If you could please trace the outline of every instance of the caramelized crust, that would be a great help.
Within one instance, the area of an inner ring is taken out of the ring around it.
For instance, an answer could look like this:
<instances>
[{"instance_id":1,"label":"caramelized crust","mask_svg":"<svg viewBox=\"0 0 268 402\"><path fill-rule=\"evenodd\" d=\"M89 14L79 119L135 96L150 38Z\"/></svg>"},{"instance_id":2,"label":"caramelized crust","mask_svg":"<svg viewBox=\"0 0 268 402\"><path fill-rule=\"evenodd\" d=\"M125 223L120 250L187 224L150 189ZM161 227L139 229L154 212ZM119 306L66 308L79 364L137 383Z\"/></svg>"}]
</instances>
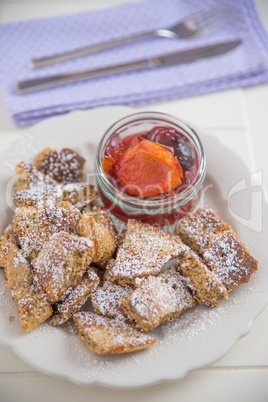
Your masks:
<instances>
[{"instance_id":1,"label":"caramelized crust","mask_svg":"<svg viewBox=\"0 0 268 402\"><path fill-rule=\"evenodd\" d=\"M15 191L18 192L25 190L26 190L39 184L39 183L43 183L45 185L54 185L58 183L51 177L47 175L45 175L37 170L36 167L31 164L23 162L21 162L17 164L16 169L16 176Z\"/></svg>"},{"instance_id":2,"label":"caramelized crust","mask_svg":"<svg viewBox=\"0 0 268 402\"><path fill-rule=\"evenodd\" d=\"M74 182L66 184L59 183L48 175L38 171L33 165L20 162L16 168L17 176L13 198L15 205L19 207L24 206L36 206L39 204L50 204L62 201L67 201L74 205L78 208L81 209L85 207L97 198L98 195L93 186L83 182Z\"/></svg>"},{"instance_id":3,"label":"caramelized crust","mask_svg":"<svg viewBox=\"0 0 268 402\"><path fill-rule=\"evenodd\" d=\"M179 273L183 276L185 283L191 290L196 300L200 303L213 307L220 301L228 299L229 297L226 287L224 286L213 272L206 267L206 266L198 256L197 254L190 250L185 252L181 258L180 257L178 263Z\"/></svg>"},{"instance_id":4,"label":"caramelized crust","mask_svg":"<svg viewBox=\"0 0 268 402\"><path fill-rule=\"evenodd\" d=\"M53 311L51 306L47 299L46 295L33 284L33 272L31 267L27 260L22 255L18 247L2 237L0 241L0 264L5 268L5 276L7 280L7 286L11 287L11 292L13 300L18 309L19 317L21 324L21 328L26 330L26 332L32 331L34 329L52 315Z\"/></svg>"},{"instance_id":5,"label":"caramelized crust","mask_svg":"<svg viewBox=\"0 0 268 402\"><path fill-rule=\"evenodd\" d=\"M4 231L3 236L4 239L11 242L12 243L18 246L19 245L19 241L18 238L13 229L13 225L11 222L6 228Z\"/></svg>"},{"instance_id":6,"label":"caramelized crust","mask_svg":"<svg viewBox=\"0 0 268 402\"><path fill-rule=\"evenodd\" d=\"M45 291L50 302L53 303L63 300L65 297L65 293L72 285L72 287L76 286L91 262L94 254L94 249L93 244L90 240L63 232L53 234L47 242L46 242L35 260L34 259L33 265L38 282Z\"/></svg>"},{"instance_id":7,"label":"caramelized crust","mask_svg":"<svg viewBox=\"0 0 268 402\"><path fill-rule=\"evenodd\" d=\"M14 194L13 199L14 203L17 207L30 206L34 206L38 207L39 204L50 204L60 202L63 198L63 194L62 189L60 185L52 185L41 182L27 189L21 191Z\"/></svg>"},{"instance_id":8,"label":"caramelized crust","mask_svg":"<svg viewBox=\"0 0 268 402\"><path fill-rule=\"evenodd\" d=\"M171 320L181 315L186 310L196 304L196 302L184 283L180 275L174 266L173 267L156 276L149 276L138 281L138 285L136 289L122 300L122 303L125 308L126 314L130 321L134 322L136 326L144 331L151 330L160 324Z\"/></svg>"},{"instance_id":9,"label":"caramelized crust","mask_svg":"<svg viewBox=\"0 0 268 402\"><path fill-rule=\"evenodd\" d=\"M68 232L70 228L78 223L80 219L80 212L68 202L61 202L61 203L49 205L41 205L37 208L33 207L22 207L16 209L13 224L13 230L18 238L24 257L36 258L42 247L52 234L62 231Z\"/></svg>"},{"instance_id":10,"label":"caramelized crust","mask_svg":"<svg viewBox=\"0 0 268 402\"><path fill-rule=\"evenodd\" d=\"M28 332L32 331L40 324L52 316L53 312L52 307L47 298L45 293L44 293L38 289L37 290L33 284L31 287L25 288L16 287L11 290L12 297L14 302L18 308L20 323L21 321L21 328Z\"/></svg>"},{"instance_id":11,"label":"caramelized crust","mask_svg":"<svg viewBox=\"0 0 268 402\"><path fill-rule=\"evenodd\" d=\"M83 177L83 168L85 163L85 159L80 156L79 154L72 150L67 148L58 151L54 149L50 148L46 148L38 154L36 160L35 165L38 170L45 174L49 174L52 178L58 182L66 184L67 183L72 183L81 181Z\"/></svg>"},{"instance_id":12,"label":"caramelized crust","mask_svg":"<svg viewBox=\"0 0 268 402\"><path fill-rule=\"evenodd\" d=\"M44 164L44 160L49 157L47 156L49 155L57 152L57 150L53 148L47 147L42 150L42 151L37 154L35 162L35 166L37 170L41 170L40 167L43 162Z\"/></svg>"},{"instance_id":13,"label":"caramelized crust","mask_svg":"<svg viewBox=\"0 0 268 402\"><path fill-rule=\"evenodd\" d=\"M50 323L54 326L62 324L67 321L70 317L80 309L87 300L92 293L97 289L99 282L99 278L97 274L93 270L89 268L85 273L77 285L71 291L68 295L62 302L58 303L54 306L54 314Z\"/></svg>"},{"instance_id":14,"label":"caramelized crust","mask_svg":"<svg viewBox=\"0 0 268 402\"><path fill-rule=\"evenodd\" d=\"M198 253L203 253L207 246L210 233L216 233L231 229L229 225L222 220L209 206L205 208L201 208L196 211L189 214L178 221L177 226L177 231L182 240L187 244L190 248Z\"/></svg>"},{"instance_id":15,"label":"caramelized crust","mask_svg":"<svg viewBox=\"0 0 268 402\"><path fill-rule=\"evenodd\" d=\"M75 328L80 338L92 352L103 355L112 354L118 354L131 352L146 348L155 345L156 341L155 339L133 328L133 327L122 321L109 319L109 318L88 312L79 312L73 315Z\"/></svg>"},{"instance_id":16,"label":"caramelized crust","mask_svg":"<svg viewBox=\"0 0 268 402\"><path fill-rule=\"evenodd\" d=\"M160 271L164 264L172 258L179 256L186 248L178 236L168 234L152 226L130 219L127 225L127 231L124 239L119 249L118 249L114 266L111 268L110 273L111 278L122 283L134 283L136 278L146 277L152 274L156 274Z\"/></svg>"},{"instance_id":17,"label":"caramelized crust","mask_svg":"<svg viewBox=\"0 0 268 402\"><path fill-rule=\"evenodd\" d=\"M89 205L85 208L83 212L88 214L92 216L94 218L95 222L99 223L105 226L111 233L112 231L115 238L116 236L116 232L114 224L107 211L97 205L96 206L94 203Z\"/></svg>"},{"instance_id":18,"label":"caramelized crust","mask_svg":"<svg viewBox=\"0 0 268 402\"><path fill-rule=\"evenodd\" d=\"M63 200L69 202L79 209L82 209L92 202L98 197L98 193L95 191L94 186L88 184L83 182L75 182L73 183L66 184L62 187L63 195Z\"/></svg>"},{"instance_id":19,"label":"caramelized crust","mask_svg":"<svg viewBox=\"0 0 268 402\"><path fill-rule=\"evenodd\" d=\"M112 318L116 318L124 319L125 317L123 313L124 309L122 303L122 299L126 297L130 293L134 290L134 286L130 285L121 285L117 283L110 280L106 280L100 288L99 286L93 294L92 292L91 298L92 304L96 312L96 313Z\"/></svg>"},{"instance_id":20,"label":"caramelized crust","mask_svg":"<svg viewBox=\"0 0 268 402\"><path fill-rule=\"evenodd\" d=\"M61 187L57 183L57 182L47 175L45 175L37 170L33 165L20 162L16 167L16 175L15 192L13 196L13 200L16 206L36 206L41 203L41 204L54 203L60 201L62 198L63 193Z\"/></svg>"},{"instance_id":21,"label":"caramelized crust","mask_svg":"<svg viewBox=\"0 0 268 402\"><path fill-rule=\"evenodd\" d=\"M226 231L214 235L210 235L207 248L203 255L203 258L219 280L226 286L229 291L244 283L248 282L251 276L258 268L258 263L246 248L244 244L239 241L233 231Z\"/></svg>"},{"instance_id":22,"label":"caramelized crust","mask_svg":"<svg viewBox=\"0 0 268 402\"><path fill-rule=\"evenodd\" d=\"M7 286L12 288L17 287L26 287L31 285L33 280L33 272L32 268L28 262L23 256L20 251L18 247L10 241L6 240L3 236L0 239L0 266L5 269L5 277L7 281Z\"/></svg>"},{"instance_id":23,"label":"caramelized crust","mask_svg":"<svg viewBox=\"0 0 268 402\"><path fill-rule=\"evenodd\" d=\"M116 248L116 235L114 230L113 225L109 217L104 214L92 214L89 212L82 214L81 219L77 227L78 235L91 239L94 243L95 250L95 254L93 262L101 266L105 266L108 262L112 256Z\"/></svg>"}]
</instances>

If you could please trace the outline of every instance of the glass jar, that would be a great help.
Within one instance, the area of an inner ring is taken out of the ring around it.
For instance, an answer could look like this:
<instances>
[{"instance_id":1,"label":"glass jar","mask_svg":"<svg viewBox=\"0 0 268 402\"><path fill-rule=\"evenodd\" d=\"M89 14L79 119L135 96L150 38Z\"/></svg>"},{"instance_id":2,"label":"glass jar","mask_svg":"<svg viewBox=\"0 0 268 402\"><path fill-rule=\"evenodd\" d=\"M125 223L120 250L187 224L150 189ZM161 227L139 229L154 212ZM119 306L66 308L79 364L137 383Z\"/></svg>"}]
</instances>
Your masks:
<instances>
[{"instance_id":1,"label":"glass jar","mask_svg":"<svg viewBox=\"0 0 268 402\"><path fill-rule=\"evenodd\" d=\"M126 222L131 218L159 227L169 226L175 223L179 219L193 210L197 204L200 196L200 191L206 172L206 160L204 150L201 142L195 130L182 121L170 115L156 112L143 112L126 116L113 124L104 134L100 141L95 162L95 172L99 195L104 207L116 218L122 222ZM196 168L195 175L190 183L182 189L182 191L172 196L168 196L160 199L148 198L143 198L127 194L119 190L109 179L106 175L103 168L103 162L106 148L109 142L111 136L115 133L119 135L120 139L140 133L147 132L158 126L165 127L174 129L186 138L194 149L196 161Z\"/></svg>"}]
</instances>

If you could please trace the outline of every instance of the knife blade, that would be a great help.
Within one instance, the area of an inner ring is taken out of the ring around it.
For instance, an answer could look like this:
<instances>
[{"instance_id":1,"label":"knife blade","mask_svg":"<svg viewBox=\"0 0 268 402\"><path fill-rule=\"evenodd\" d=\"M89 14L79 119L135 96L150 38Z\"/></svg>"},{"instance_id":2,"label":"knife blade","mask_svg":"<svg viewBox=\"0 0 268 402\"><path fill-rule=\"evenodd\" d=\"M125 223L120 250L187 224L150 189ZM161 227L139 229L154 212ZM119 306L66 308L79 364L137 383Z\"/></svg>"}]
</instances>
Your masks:
<instances>
[{"instance_id":1,"label":"knife blade","mask_svg":"<svg viewBox=\"0 0 268 402\"><path fill-rule=\"evenodd\" d=\"M63 74L49 76L26 80L18 81L16 84L16 90L18 94L23 94L55 87L77 82L105 76L134 71L149 69L195 62L195 61L218 56L229 52L239 46L243 42L240 40L235 40L196 48L184 51L138 60L133 62L109 66L102 68L86 70Z\"/></svg>"}]
</instances>

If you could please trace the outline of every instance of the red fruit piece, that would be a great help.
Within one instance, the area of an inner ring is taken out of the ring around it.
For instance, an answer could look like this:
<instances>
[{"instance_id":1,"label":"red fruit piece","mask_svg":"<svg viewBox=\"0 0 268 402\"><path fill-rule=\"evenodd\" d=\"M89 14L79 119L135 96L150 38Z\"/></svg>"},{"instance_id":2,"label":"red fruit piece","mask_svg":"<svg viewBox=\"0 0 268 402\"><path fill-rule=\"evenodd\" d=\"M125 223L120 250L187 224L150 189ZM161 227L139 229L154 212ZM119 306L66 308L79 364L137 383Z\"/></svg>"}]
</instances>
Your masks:
<instances>
[{"instance_id":1,"label":"red fruit piece","mask_svg":"<svg viewBox=\"0 0 268 402\"><path fill-rule=\"evenodd\" d=\"M114 133L111 137L107 146L105 150L105 153L103 161L103 166L104 172L108 175L112 175L115 173L114 171L117 160L121 153L125 150L125 146L124 144L117 133Z\"/></svg>"}]
</instances>

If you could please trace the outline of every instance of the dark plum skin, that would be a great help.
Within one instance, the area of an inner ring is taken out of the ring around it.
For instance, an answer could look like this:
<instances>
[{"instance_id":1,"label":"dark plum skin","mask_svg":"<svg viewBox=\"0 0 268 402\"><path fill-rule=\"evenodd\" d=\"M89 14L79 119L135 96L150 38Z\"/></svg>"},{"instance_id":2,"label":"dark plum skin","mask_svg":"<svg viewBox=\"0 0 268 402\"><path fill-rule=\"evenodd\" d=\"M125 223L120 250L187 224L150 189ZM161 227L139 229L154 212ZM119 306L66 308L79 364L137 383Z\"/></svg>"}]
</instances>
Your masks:
<instances>
[{"instance_id":1,"label":"dark plum skin","mask_svg":"<svg viewBox=\"0 0 268 402\"><path fill-rule=\"evenodd\" d=\"M123 152L124 148L122 141L117 133L114 133L110 138L105 150L105 157L112 156L113 156L121 152Z\"/></svg>"},{"instance_id":2,"label":"dark plum skin","mask_svg":"<svg viewBox=\"0 0 268 402\"><path fill-rule=\"evenodd\" d=\"M188 140L184 136L174 129L166 127L155 127L147 133L142 135L142 138L158 143L174 148L174 156L176 156L183 170L189 169L193 165L195 161L195 155L194 150Z\"/></svg>"}]
</instances>

